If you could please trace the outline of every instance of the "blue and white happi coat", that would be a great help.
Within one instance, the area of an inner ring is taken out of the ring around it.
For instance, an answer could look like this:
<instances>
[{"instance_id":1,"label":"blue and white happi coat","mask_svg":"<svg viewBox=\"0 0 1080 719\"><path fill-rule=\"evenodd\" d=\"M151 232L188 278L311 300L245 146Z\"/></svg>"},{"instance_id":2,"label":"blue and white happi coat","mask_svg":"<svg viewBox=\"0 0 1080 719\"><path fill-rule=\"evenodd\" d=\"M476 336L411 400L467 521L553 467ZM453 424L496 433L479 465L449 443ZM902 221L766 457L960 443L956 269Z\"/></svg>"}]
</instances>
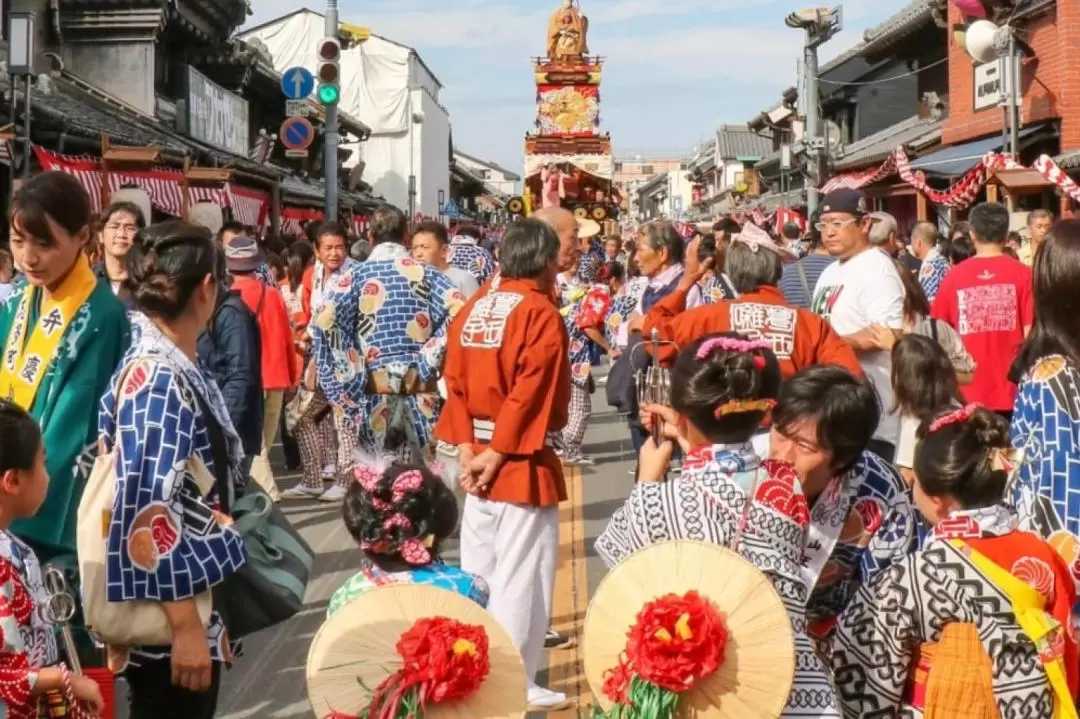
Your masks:
<instances>
[{"instance_id":1,"label":"blue and white happi coat","mask_svg":"<svg viewBox=\"0 0 1080 719\"><path fill-rule=\"evenodd\" d=\"M374 456L393 454L384 447L388 427L396 427L414 435L410 440L421 449L433 444L433 430L441 404L438 393L382 395L368 395L370 372L385 372L392 389L399 390L409 370L416 370L423 384L439 379L450 322L465 303L465 297L444 273L413 260L404 246L390 242L377 245L366 262L353 264L348 272L327 282L323 307L311 320L312 351L317 367L317 383L330 403L340 408L358 429L361 451Z\"/></svg>"},{"instance_id":2,"label":"blue and white happi coat","mask_svg":"<svg viewBox=\"0 0 1080 719\"><path fill-rule=\"evenodd\" d=\"M247 562L241 535L220 520L216 490L203 497L186 467L189 460L199 458L212 475L216 471L208 426L195 394L203 399L227 438L232 476L238 478L244 454L216 384L144 315L132 312L133 343L100 403L99 432L106 451L115 449L117 473L116 496L107 537L107 597L112 602L143 600L173 603L200 595L238 571ZM221 619L215 612L206 633L213 661L230 662L234 654ZM134 664L169 657L170 647L134 647L128 659Z\"/></svg>"},{"instance_id":3,"label":"blue and white happi coat","mask_svg":"<svg viewBox=\"0 0 1080 719\"><path fill-rule=\"evenodd\" d=\"M450 244L449 265L470 273L476 280L478 285L482 286L497 267L497 263L493 255L486 249L480 246L476 239L468 236L458 235L453 237Z\"/></svg>"}]
</instances>

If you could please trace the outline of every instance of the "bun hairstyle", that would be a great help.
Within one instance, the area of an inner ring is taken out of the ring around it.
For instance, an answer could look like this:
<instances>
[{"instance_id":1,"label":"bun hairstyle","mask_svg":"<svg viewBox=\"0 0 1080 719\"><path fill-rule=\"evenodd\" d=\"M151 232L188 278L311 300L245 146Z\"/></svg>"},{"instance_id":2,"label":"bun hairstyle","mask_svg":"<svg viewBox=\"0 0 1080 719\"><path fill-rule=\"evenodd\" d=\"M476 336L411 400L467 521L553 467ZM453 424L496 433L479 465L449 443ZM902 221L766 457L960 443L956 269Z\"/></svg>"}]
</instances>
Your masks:
<instances>
[{"instance_id":1,"label":"bun hairstyle","mask_svg":"<svg viewBox=\"0 0 1080 719\"><path fill-rule=\"evenodd\" d=\"M452 533L457 523L457 502L451 489L426 466L397 464L382 472L368 463L360 463L355 470L356 481L348 488L344 501L343 518L348 531L376 565L426 565L438 556L439 543Z\"/></svg>"},{"instance_id":2,"label":"bun hairstyle","mask_svg":"<svg viewBox=\"0 0 1080 719\"><path fill-rule=\"evenodd\" d=\"M0 474L13 470L27 471L32 470L42 443L42 436L38 424L27 412L11 401L0 399Z\"/></svg>"},{"instance_id":3,"label":"bun hairstyle","mask_svg":"<svg viewBox=\"0 0 1080 719\"><path fill-rule=\"evenodd\" d=\"M146 314L168 320L175 320L185 311L195 291L207 276L214 276L220 283L223 279L223 257L209 229L183 221L176 220L157 224L139 231L136 240L127 256L128 278L125 284L136 306Z\"/></svg>"},{"instance_id":4,"label":"bun hairstyle","mask_svg":"<svg viewBox=\"0 0 1080 719\"><path fill-rule=\"evenodd\" d=\"M944 413L923 422L917 433L920 440L916 450L913 469L924 494L933 497L952 496L963 508L970 509L992 506L1003 501L1010 466L1006 455L1010 447L1008 422L999 415L975 404Z\"/></svg>"},{"instance_id":5,"label":"bun hairstyle","mask_svg":"<svg viewBox=\"0 0 1080 719\"><path fill-rule=\"evenodd\" d=\"M722 443L735 443L748 441L764 419L778 394L781 382L780 366L767 342L751 341L736 333L711 334L681 351L675 360L671 376L671 396L673 408L713 442Z\"/></svg>"}]
</instances>

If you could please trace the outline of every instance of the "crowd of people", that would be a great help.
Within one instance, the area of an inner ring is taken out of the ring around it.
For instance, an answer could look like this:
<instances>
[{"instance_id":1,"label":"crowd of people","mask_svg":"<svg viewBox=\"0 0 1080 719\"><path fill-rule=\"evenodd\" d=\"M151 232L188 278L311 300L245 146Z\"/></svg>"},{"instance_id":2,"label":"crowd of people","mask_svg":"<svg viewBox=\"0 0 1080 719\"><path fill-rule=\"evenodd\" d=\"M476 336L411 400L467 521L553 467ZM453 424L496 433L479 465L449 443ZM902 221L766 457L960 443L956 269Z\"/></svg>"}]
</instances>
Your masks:
<instances>
[{"instance_id":1,"label":"crowd of people","mask_svg":"<svg viewBox=\"0 0 1080 719\"><path fill-rule=\"evenodd\" d=\"M129 683L132 718L214 717L223 670L238 657L232 582L253 560L233 511L253 486L273 502L318 501L341 505L344 525L359 547L358 573L332 595L327 621L377 586L420 583L455 592L486 608L520 652L527 687L522 711L564 710L573 698L538 684L544 650L572 640L550 631L566 466L596 464L583 448L595 393L603 386L609 403L626 416L636 458L634 487L595 543L595 551L610 568L650 545L688 539L733 549L768 578L790 620L796 660L784 717L944 716L962 706L987 717L1075 717L1080 678L1075 632L1080 561L1080 508L1073 459L1080 446L1080 321L1071 294L1080 279L1080 222L1031 212L1023 239L1010 236L1010 213L998 203L980 203L944 238L931 223L915 223L903 242L896 220L846 188L826 195L808 233L786 226L780 236L725 218L685 239L669 221L647 222L629 243L556 206L515 221L496 242L476 228L410 221L394 206L375 210L367 238L354 238L335 222L314 225L288 242L264 239L242 224L152 220L148 203L117 201L94 222L85 191L64 173L43 173L22 184L10 209L10 254L0 252L0 598L0 704L10 717L36 717L43 701L63 701L92 716L104 706L99 684L71 668L106 665ZM105 558L102 592L81 592L86 616L99 616L90 601L160 605L170 640L102 646L96 628L74 617L75 643L58 641L45 574L60 572L77 592L87 535ZM101 519L79 512L83 488L106 472L116 495ZM280 435L299 484L280 488L268 455ZM445 564L439 550L459 531L461 566Z\"/></svg>"}]
</instances>

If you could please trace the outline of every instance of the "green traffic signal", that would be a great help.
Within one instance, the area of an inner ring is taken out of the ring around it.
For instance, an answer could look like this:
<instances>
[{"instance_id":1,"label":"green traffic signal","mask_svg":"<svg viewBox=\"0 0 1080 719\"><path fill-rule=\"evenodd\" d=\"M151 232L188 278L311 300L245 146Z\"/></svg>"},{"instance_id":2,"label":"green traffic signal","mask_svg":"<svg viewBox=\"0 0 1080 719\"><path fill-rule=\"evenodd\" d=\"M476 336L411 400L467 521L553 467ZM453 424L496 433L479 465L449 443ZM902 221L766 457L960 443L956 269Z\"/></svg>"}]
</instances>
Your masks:
<instances>
[{"instance_id":1,"label":"green traffic signal","mask_svg":"<svg viewBox=\"0 0 1080 719\"><path fill-rule=\"evenodd\" d=\"M318 97L320 104L327 105L338 104L340 97L340 88L335 84L321 84L318 89Z\"/></svg>"}]
</instances>

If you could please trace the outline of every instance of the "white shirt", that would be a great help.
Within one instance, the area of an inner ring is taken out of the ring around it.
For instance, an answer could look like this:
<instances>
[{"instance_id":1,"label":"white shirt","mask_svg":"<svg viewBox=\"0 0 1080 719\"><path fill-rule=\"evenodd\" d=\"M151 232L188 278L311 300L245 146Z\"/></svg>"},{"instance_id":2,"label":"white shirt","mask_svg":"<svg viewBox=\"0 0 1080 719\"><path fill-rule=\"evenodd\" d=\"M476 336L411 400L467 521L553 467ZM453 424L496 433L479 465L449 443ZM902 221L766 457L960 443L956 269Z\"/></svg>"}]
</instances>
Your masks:
<instances>
[{"instance_id":1,"label":"white shirt","mask_svg":"<svg viewBox=\"0 0 1080 719\"><path fill-rule=\"evenodd\" d=\"M826 319L840 336L849 336L876 323L898 331L903 327L904 288L892 259L883 252L870 248L845 261L833 263L823 271L816 284L811 305L812 310ZM899 433L899 421L896 414L889 411L893 403L891 384L891 356L889 351L857 351L860 366L877 391L883 409L874 438L896 445Z\"/></svg>"},{"instance_id":2,"label":"white shirt","mask_svg":"<svg viewBox=\"0 0 1080 719\"><path fill-rule=\"evenodd\" d=\"M443 271L455 286L464 294L467 300L478 291L479 285L473 275L467 271L456 267L451 266Z\"/></svg>"}]
</instances>

